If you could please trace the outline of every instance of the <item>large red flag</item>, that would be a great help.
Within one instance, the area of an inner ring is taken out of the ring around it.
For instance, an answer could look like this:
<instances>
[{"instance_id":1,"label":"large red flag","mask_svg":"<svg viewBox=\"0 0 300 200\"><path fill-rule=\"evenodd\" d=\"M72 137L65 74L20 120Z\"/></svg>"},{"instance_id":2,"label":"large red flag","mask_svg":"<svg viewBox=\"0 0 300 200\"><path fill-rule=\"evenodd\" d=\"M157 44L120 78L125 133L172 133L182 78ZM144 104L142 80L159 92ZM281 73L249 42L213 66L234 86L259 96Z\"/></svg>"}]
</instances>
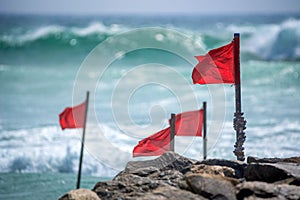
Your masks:
<instances>
[{"instance_id":1,"label":"large red flag","mask_svg":"<svg viewBox=\"0 0 300 200\"><path fill-rule=\"evenodd\" d=\"M170 150L170 127L167 128L156 133L142 140L134 147L133 152L133 157L144 156L158 156L164 153L165 152Z\"/></svg>"},{"instance_id":2,"label":"large red flag","mask_svg":"<svg viewBox=\"0 0 300 200\"><path fill-rule=\"evenodd\" d=\"M184 112L176 115L175 120L175 135L180 136L197 136L201 137L202 135L203 115L203 111L201 108L200 110Z\"/></svg>"},{"instance_id":3,"label":"large red flag","mask_svg":"<svg viewBox=\"0 0 300 200\"><path fill-rule=\"evenodd\" d=\"M202 56L196 56L199 63L194 67L192 74L193 84L208 84L227 83L231 84L235 83L234 76L234 59L233 42L226 45L209 51L206 55Z\"/></svg>"},{"instance_id":4,"label":"large red flag","mask_svg":"<svg viewBox=\"0 0 300 200\"><path fill-rule=\"evenodd\" d=\"M83 103L74 107L67 107L63 112L59 114L59 119L60 125L63 130L66 128L82 128L84 125L85 112L86 106L86 102Z\"/></svg>"}]
</instances>

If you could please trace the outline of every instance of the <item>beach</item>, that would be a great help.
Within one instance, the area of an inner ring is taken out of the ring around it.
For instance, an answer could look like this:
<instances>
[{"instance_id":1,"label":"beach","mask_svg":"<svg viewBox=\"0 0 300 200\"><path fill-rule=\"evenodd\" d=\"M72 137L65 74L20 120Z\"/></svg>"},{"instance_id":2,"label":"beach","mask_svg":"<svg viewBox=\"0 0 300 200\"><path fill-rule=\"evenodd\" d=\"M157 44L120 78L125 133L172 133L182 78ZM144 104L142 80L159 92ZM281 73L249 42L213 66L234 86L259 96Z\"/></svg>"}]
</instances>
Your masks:
<instances>
[{"instance_id":1,"label":"beach","mask_svg":"<svg viewBox=\"0 0 300 200\"><path fill-rule=\"evenodd\" d=\"M211 16L207 15L161 15L155 16L115 15L67 16L0 14L0 21L0 150L0 198L13 199L21 195L27 195L29 199L53 199L75 188L82 129L60 130L58 116L64 108L82 103L85 97L85 84L81 90L80 81L86 84L95 79L94 91L90 91L92 96L89 113L94 115L95 120L88 116L87 139L83 162L83 186L91 189L96 182L112 178L125 168L128 161L144 160L148 158L132 158L132 150L140 140L168 126L168 120L171 114L201 108L202 102L206 100L208 108L208 158L218 158L234 160L233 147L236 138L232 123L234 112L234 87L229 84L210 86L192 84L191 73L197 61L193 56L205 54L211 49L230 43L235 32L241 33L241 48L242 110L247 121L245 152L246 156L269 157L286 157L299 156L300 148L300 109L299 105L300 91L300 14L238 15ZM198 160L202 159L202 138L177 137L175 141L175 151L181 155ZM82 77L89 56L95 47L100 47L103 54L99 55L99 63L92 70L106 68L103 74L88 72ZM135 43L129 43L120 39L125 35L135 39ZM101 65L103 60L112 57L106 66ZM43 192L37 195L32 189L37 187ZM130 47L128 51L120 49L121 44ZM23 188L7 187L26 184ZM107 44L117 41L119 45L111 46ZM151 31L156 33L150 40L147 34L151 35ZM157 48L149 48L150 44L157 44ZM213 110L220 115L216 120ZM214 123L218 124L218 129L214 130ZM102 48L101 44L108 45L106 49ZM110 51L118 53L111 56Z\"/></svg>"}]
</instances>

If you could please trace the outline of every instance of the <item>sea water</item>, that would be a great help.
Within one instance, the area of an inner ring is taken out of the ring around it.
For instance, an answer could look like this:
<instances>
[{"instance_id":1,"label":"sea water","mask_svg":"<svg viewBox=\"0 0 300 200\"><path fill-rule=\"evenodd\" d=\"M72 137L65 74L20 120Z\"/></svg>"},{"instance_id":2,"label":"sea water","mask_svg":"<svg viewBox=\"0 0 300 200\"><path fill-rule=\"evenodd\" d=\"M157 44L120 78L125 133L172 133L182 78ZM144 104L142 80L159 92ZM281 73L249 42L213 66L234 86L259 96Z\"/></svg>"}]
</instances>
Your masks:
<instances>
[{"instance_id":1,"label":"sea water","mask_svg":"<svg viewBox=\"0 0 300 200\"><path fill-rule=\"evenodd\" d=\"M192 85L191 72L197 61L193 56L205 54L208 50L230 43L235 32L241 33L242 109L247 122L245 149L246 156L275 157L299 156L300 146L300 15L275 15L207 16L198 15L188 16L119 16L115 15L99 16L48 16L26 15L0 15L0 187L0 199L14 199L21 196L30 199L55 199L75 186L81 142L81 129L60 130L57 116L66 107L81 103L85 98L85 90L78 90L81 86L97 80L91 95L90 108L89 113L95 115L96 121L88 120L87 131L87 144L84 152L82 186L90 188L104 177L112 177L125 167L127 161L146 158L132 158L132 149L140 140L168 126L168 118L172 112L176 113L201 108L203 100L208 102L208 135L209 145L208 158L218 158L235 159L233 153L236 136L232 126L234 110L234 85L206 86ZM175 151L185 156L202 160L202 138L189 138L177 137L175 143ZM87 76L80 80L93 49L97 59L96 69L106 69L101 75L89 70ZM106 66L99 66L107 58L113 58ZM221 114L215 124L215 113ZM97 47L101 48L102 54L97 54ZM127 42L129 36L134 42ZM122 38L112 45L118 38Z\"/></svg>"}]
</instances>

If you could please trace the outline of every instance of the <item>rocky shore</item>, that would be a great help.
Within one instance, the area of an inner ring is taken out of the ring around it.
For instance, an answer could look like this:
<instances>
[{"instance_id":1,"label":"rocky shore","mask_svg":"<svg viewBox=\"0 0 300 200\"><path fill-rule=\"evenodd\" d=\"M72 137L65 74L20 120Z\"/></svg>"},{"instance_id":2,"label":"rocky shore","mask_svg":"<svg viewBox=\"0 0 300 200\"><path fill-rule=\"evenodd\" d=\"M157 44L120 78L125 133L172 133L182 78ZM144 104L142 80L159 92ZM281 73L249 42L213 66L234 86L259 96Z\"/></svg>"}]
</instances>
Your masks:
<instances>
[{"instance_id":1,"label":"rocky shore","mask_svg":"<svg viewBox=\"0 0 300 200\"><path fill-rule=\"evenodd\" d=\"M300 157L284 158L265 158L261 159L253 157L247 157L247 163L236 161L217 159L211 159L200 161L189 159L181 156L173 152L168 152L153 160L145 161L134 161L128 163L125 169L110 181L102 182L98 182L92 190L85 189L73 190L63 196L58 200L92 200L101 199L105 200L118 199L140 199L144 200L169 199L182 199L186 200L199 199L227 199L232 200L249 199L300 199Z\"/></svg>"}]
</instances>

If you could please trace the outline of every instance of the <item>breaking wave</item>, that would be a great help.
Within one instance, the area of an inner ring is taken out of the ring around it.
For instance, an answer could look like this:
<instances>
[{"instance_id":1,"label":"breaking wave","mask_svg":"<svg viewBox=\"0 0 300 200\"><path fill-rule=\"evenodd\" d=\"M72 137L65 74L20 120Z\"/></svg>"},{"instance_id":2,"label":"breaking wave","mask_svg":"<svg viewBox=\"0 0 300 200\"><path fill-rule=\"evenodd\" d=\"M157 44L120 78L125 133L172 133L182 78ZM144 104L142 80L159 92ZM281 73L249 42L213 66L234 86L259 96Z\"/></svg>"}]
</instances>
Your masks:
<instances>
[{"instance_id":1,"label":"breaking wave","mask_svg":"<svg viewBox=\"0 0 300 200\"><path fill-rule=\"evenodd\" d=\"M192 38L197 42L201 44L204 49L208 50L216 45L222 45L228 42L232 37L233 32L241 32L241 50L244 59L279 60L300 60L300 19L290 18L276 24L248 24L244 25L230 24L223 26L214 23L216 30L194 30L181 27L174 28ZM105 25L101 22L93 22L88 25L83 27L72 27L53 24L36 28L32 30L26 30L19 34L14 34L8 33L0 35L0 51L7 50L41 50L48 49L55 50L72 48L77 47L84 50L90 50L110 36L139 27L131 27L125 24L115 24Z\"/></svg>"},{"instance_id":2,"label":"breaking wave","mask_svg":"<svg viewBox=\"0 0 300 200\"><path fill-rule=\"evenodd\" d=\"M246 32L249 36L243 44L243 51L251 53L262 59L269 60L299 60L300 56L300 20L295 19L291 18L284 21L280 24L276 24L264 25L253 28L251 28Z\"/></svg>"},{"instance_id":3,"label":"breaking wave","mask_svg":"<svg viewBox=\"0 0 300 200\"><path fill-rule=\"evenodd\" d=\"M58 126L49 126L36 128L18 130L4 131L0 136L0 146L2 150L0 156L0 160L1 164L0 169L1 172L48 172L71 173L76 173L78 169L81 133L75 130L62 132ZM269 121L263 121L259 124L251 124L247 130L248 139L246 143L248 155L263 156L273 156L282 157L295 156L294 153L299 151L299 139L300 123L286 120L281 122ZM222 133L214 149L208 154L212 157L230 158L234 159L231 153L235 137L231 122L226 122ZM83 164L83 173L89 175L111 177L119 172L98 160L97 160L85 149ZM127 151L131 151L137 140L132 138L128 142L128 138L120 137L119 133L109 127L105 126L106 137L112 142L119 146L127 148ZM202 141L198 137L192 149L186 156L198 158L200 148L195 148ZM120 158L107 155L111 159L116 159L116 164ZM180 138L181 142L187 138ZM258 149L264 149L263 152ZM119 166L121 169L125 166ZM257 143L258 140L262 142Z\"/></svg>"},{"instance_id":4,"label":"breaking wave","mask_svg":"<svg viewBox=\"0 0 300 200\"><path fill-rule=\"evenodd\" d=\"M71 173L76 173L78 169L79 154L81 143L81 135L80 131L66 131L62 132L58 126L48 126L43 127L15 130L9 130L3 131L0 135L0 147L2 150L0 154L0 160L1 164L0 169L1 172L48 172ZM108 167L104 164L98 161L85 150L83 162L83 173L88 175L103 176L111 177L117 173L115 170Z\"/></svg>"},{"instance_id":5,"label":"breaking wave","mask_svg":"<svg viewBox=\"0 0 300 200\"><path fill-rule=\"evenodd\" d=\"M85 27L70 27L58 25L52 25L44 26L37 28L33 30L25 31L25 33L15 35L13 34L5 34L0 37L1 43L7 46L19 46L32 44L44 41L44 42L48 41L49 42L54 41L69 42L70 45L76 45L76 39L80 39L87 38L93 39L96 41L100 41L113 34L126 30L126 29L117 24L113 24L109 26L106 26L100 22L94 22Z\"/></svg>"}]
</instances>

